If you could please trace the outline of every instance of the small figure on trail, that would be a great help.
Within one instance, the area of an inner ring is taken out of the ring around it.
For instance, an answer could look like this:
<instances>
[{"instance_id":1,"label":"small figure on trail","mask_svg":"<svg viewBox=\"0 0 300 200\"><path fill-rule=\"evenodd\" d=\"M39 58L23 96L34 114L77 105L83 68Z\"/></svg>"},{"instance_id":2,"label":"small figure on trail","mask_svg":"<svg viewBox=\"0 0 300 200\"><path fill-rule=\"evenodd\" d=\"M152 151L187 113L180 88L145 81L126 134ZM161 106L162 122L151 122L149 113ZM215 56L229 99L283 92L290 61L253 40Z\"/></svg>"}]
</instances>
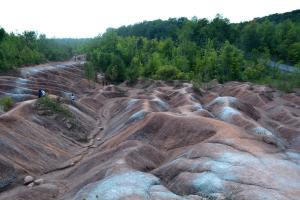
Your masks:
<instances>
[{"instance_id":1,"label":"small figure on trail","mask_svg":"<svg viewBox=\"0 0 300 200\"><path fill-rule=\"evenodd\" d=\"M71 97L71 104L74 104L75 98L75 96L72 92Z\"/></svg>"},{"instance_id":2,"label":"small figure on trail","mask_svg":"<svg viewBox=\"0 0 300 200\"><path fill-rule=\"evenodd\" d=\"M39 89L38 92L38 98L40 98L46 95L46 93L43 89Z\"/></svg>"},{"instance_id":3,"label":"small figure on trail","mask_svg":"<svg viewBox=\"0 0 300 200\"><path fill-rule=\"evenodd\" d=\"M42 97L42 93L40 88L38 91L38 98L41 98Z\"/></svg>"},{"instance_id":4,"label":"small figure on trail","mask_svg":"<svg viewBox=\"0 0 300 200\"><path fill-rule=\"evenodd\" d=\"M98 73L96 77L96 81L99 83L103 83L102 84L103 87L106 83L105 75L102 73Z\"/></svg>"},{"instance_id":5,"label":"small figure on trail","mask_svg":"<svg viewBox=\"0 0 300 200\"><path fill-rule=\"evenodd\" d=\"M46 96L46 94L45 90L42 89L41 91L42 95L42 97Z\"/></svg>"}]
</instances>

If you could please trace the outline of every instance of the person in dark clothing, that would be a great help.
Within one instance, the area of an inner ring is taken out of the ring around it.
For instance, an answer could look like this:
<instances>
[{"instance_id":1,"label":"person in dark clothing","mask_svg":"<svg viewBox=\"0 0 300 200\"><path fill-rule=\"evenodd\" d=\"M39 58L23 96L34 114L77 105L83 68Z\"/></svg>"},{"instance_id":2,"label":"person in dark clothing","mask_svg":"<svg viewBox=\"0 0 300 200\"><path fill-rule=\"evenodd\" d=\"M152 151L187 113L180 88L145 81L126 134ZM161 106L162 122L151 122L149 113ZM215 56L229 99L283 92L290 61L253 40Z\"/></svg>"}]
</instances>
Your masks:
<instances>
[{"instance_id":1,"label":"person in dark clothing","mask_svg":"<svg viewBox=\"0 0 300 200\"><path fill-rule=\"evenodd\" d=\"M38 92L38 98L41 98L43 94L42 91L42 89L39 89Z\"/></svg>"},{"instance_id":2,"label":"person in dark clothing","mask_svg":"<svg viewBox=\"0 0 300 200\"><path fill-rule=\"evenodd\" d=\"M75 98L75 96L72 92L71 97L71 104L74 104Z\"/></svg>"},{"instance_id":3,"label":"person in dark clothing","mask_svg":"<svg viewBox=\"0 0 300 200\"><path fill-rule=\"evenodd\" d=\"M42 89L39 89L38 92L38 98L40 98L44 96L46 96L46 92Z\"/></svg>"}]
</instances>

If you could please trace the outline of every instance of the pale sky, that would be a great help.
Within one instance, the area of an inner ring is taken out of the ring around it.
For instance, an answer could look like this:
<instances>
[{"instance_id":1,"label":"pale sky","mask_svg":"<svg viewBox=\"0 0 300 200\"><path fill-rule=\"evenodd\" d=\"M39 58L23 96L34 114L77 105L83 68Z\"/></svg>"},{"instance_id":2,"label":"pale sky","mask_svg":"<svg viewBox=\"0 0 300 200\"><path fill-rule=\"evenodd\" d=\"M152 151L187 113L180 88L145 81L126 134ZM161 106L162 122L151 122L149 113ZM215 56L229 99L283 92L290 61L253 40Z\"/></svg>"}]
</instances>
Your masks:
<instances>
[{"instance_id":1,"label":"pale sky","mask_svg":"<svg viewBox=\"0 0 300 200\"><path fill-rule=\"evenodd\" d=\"M120 26L132 24L146 20L163 19L167 19L171 17L185 17L189 18L193 17L213 19L217 13L221 14L232 22L237 22L250 20L256 17L260 17L275 13L281 13L290 11L300 9L300 0L0 0L0 26L4 28L7 32L16 32L21 33L25 30L31 30L46 34L49 37L73 37L77 38L88 37L93 37L104 32L108 27L112 27L116 28Z\"/></svg>"}]
</instances>

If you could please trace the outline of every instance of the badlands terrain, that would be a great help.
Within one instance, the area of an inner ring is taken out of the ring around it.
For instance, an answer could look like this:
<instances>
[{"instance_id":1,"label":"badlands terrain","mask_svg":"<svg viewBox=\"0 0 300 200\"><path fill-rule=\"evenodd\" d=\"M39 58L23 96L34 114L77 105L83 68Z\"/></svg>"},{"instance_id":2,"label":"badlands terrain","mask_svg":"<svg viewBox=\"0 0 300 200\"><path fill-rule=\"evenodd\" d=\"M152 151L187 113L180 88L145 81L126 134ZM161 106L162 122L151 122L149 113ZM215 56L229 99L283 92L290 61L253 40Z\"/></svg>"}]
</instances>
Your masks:
<instances>
[{"instance_id":1,"label":"badlands terrain","mask_svg":"<svg viewBox=\"0 0 300 200\"><path fill-rule=\"evenodd\" d=\"M103 86L99 84L91 85L84 79L82 63L65 62L25 68L13 76L0 76L0 96L9 95L18 103L9 111L0 115L0 200L52 200L56 199L79 200L144 200L192 200L215 199L256 200L300 200L300 97L293 93L286 94L267 87L247 83L231 82L224 84L211 83L207 89L196 90L188 83L144 80L130 86L124 84ZM43 87L52 98L61 97L64 103L74 116L73 123L55 113L49 113L38 109L36 102L37 90ZM25 176L31 176L36 180L34 184L24 185ZM71 91L76 95L76 101L73 105L68 101Z\"/></svg>"}]
</instances>

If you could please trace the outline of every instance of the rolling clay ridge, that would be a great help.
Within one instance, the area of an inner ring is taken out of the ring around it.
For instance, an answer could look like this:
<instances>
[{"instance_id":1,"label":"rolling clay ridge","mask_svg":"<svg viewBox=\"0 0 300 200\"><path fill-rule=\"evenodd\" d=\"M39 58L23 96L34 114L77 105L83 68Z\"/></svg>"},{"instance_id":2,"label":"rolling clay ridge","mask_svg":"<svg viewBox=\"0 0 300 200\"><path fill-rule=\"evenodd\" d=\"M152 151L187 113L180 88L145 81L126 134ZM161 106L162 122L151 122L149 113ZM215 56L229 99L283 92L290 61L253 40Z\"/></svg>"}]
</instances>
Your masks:
<instances>
[{"instance_id":1,"label":"rolling clay ridge","mask_svg":"<svg viewBox=\"0 0 300 200\"><path fill-rule=\"evenodd\" d=\"M300 97L293 93L286 94L265 86L255 85L250 83L230 82L223 84L214 83L207 89L196 90L189 83L140 80L135 85L129 86L124 83L120 85L112 85L90 84L84 77L82 63L74 62L64 62L26 68L22 68L18 76L0 76L0 96L12 96L17 103L10 111L1 113L0 120L0 200L117 200L121 199L140 200L144 199L159 200L201 200L205 199L268 200L297 200L300 196ZM73 116L71 120L63 115L43 110L37 104L37 90L42 87L54 100L60 98L63 104ZM75 103L70 102L70 93L75 93Z\"/></svg>"}]
</instances>

